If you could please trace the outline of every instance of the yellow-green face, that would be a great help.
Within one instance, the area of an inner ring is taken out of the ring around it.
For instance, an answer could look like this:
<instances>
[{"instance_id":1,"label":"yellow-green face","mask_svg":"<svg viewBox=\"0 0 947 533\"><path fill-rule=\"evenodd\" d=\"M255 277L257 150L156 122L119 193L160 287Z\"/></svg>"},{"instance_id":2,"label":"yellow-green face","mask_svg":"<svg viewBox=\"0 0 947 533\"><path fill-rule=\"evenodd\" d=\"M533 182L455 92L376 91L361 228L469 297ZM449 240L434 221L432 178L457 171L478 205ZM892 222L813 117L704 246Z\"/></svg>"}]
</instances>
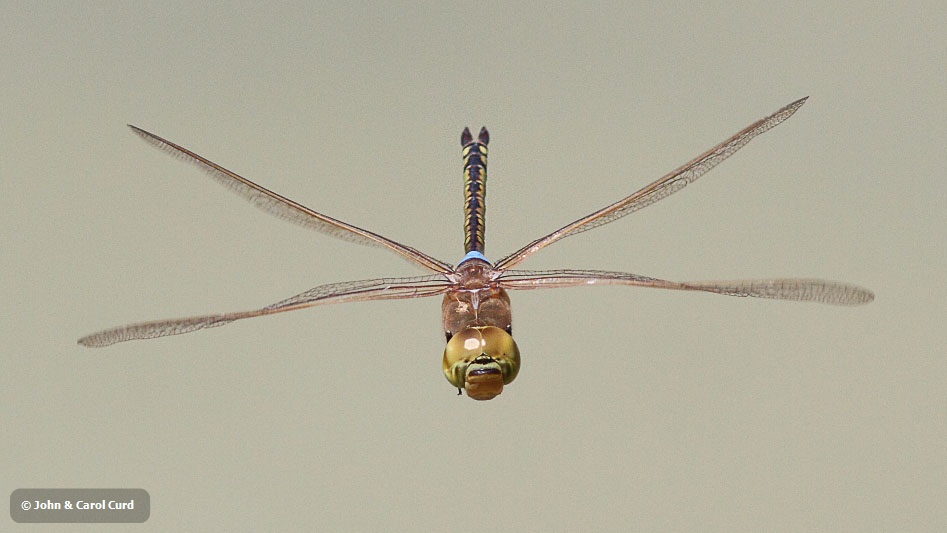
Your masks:
<instances>
[{"instance_id":1,"label":"yellow-green face","mask_svg":"<svg viewBox=\"0 0 947 533\"><path fill-rule=\"evenodd\" d=\"M478 400L488 400L500 394L504 385L514 381L520 366L520 356L516 344L511 335L502 329L491 326L475 326L463 329L455 334L448 343L445 349L443 361L443 370L449 382L456 387L465 389L469 397Z\"/></svg>"}]
</instances>

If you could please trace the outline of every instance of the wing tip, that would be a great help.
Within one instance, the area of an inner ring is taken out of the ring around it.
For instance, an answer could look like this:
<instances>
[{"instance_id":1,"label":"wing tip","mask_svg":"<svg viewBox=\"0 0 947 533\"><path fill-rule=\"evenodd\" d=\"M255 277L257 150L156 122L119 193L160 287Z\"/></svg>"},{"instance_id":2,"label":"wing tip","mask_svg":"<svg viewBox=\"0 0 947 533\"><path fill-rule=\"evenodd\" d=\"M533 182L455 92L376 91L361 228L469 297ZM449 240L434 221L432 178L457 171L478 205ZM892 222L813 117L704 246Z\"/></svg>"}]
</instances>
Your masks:
<instances>
[{"instance_id":1,"label":"wing tip","mask_svg":"<svg viewBox=\"0 0 947 533\"><path fill-rule=\"evenodd\" d=\"M107 346L108 345L96 340L96 334L92 334L81 338L77 340L77 344L87 348L91 348Z\"/></svg>"},{"instance_id":2,"label":"wing tip","mask_svg":"<svg viewBox=\"0 0 947 533\"><path fill-rule=\"evenodd\" d=\"M805 104L809 97L808 95L807 95L792 102L784 107L782 111L789 111L790 115L797 111L801 106Z\"/></svg>"},{"instance_id":3,"label":"wing tip","mask_svg":"<svg viewBox=\"0 0 947 533\"><path fill-rule=\"evenodd\" d=\"M870 303L874 301L875 295L873 291L860 287L856 287L857 293L857 299L851 305L865 305Z\"/></svg>"},{"instance_id":4,"label":"wing tip","mask_svg":"<svg viewBox=\"0 0 947 533\"><path fill-rule=\"evenodd\" d=\"M155 141L160 139L159 137L141 128L131 124L126 124L129 129L135 134L141 138L153 144Z\"/></svg>"}]
</instances>

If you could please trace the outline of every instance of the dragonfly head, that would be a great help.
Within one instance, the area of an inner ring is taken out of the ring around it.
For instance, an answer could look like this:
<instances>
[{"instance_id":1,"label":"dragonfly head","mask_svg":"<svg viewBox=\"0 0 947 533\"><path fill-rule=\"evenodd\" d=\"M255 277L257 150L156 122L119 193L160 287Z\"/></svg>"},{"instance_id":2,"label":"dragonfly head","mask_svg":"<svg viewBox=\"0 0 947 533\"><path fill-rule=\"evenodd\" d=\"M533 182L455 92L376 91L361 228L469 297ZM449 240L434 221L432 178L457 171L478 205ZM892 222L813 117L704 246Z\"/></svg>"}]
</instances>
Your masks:
<instances>
[{"instance_id":1,"label":"dragonfly head","mask_svg":"<svg viewBox=\"0 0 947 533\"><path fill-rule=\"evenodd\" d=\"M448 381L456 387L465 389L469 397L478 400L489 400L501 393L504 385L512 382L517 375L520 365L520 355L516 344L511 335L502 329L492 326L475 326L459 330L449 341L445 349L443 361L443 370Z\"/></svg>"}]
</instances>

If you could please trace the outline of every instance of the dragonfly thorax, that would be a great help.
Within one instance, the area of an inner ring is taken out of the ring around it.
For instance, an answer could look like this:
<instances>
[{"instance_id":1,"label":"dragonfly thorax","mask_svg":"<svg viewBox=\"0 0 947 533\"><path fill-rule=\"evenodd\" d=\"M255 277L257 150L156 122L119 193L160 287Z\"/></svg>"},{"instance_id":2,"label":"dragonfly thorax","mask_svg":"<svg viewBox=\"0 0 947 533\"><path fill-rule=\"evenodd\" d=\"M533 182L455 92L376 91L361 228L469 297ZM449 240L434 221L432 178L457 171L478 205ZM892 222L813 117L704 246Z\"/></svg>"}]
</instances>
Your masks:
<instances>
[{"instance_id":1,"label":"dragonfly thorax","mask_svg":"<svg viewBox=\"0 0 947 533\"><path fill-rule=\"evenodd\" d=\"M442 304L442 313L444 332L448 341L458 332L466 328L480 326L491 326L499 328L508 333L512 333L510 302L508 294L495 279L496 271L488 262L477 259L469 259L458 265L452 274L452 286L445 294Z\"/></svg>"}]
</instances>

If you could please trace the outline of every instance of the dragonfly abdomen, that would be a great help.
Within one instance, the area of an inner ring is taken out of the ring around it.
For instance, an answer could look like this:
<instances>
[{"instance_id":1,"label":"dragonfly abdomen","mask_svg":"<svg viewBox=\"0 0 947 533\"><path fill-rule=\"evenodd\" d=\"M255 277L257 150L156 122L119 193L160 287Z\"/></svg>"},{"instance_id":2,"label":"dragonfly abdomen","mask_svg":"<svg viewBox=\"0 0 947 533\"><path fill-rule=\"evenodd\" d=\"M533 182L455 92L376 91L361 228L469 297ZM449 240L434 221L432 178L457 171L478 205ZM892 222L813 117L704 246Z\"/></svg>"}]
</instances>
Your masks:
<instances>
[{"instance_id":1,"label":"dragonfly abdomen","mask_svg":"<svg viewBox=\"0 0 947 533\"><path fill-rule=\"evenodd\" d=\"M485 127L480 130L478 137L475 141L468 128L464 129L461 139L464 165L465 217L465 252L475 251L484 252L485 236L485 199L487 156L487 145L489 141L489 133Z\"/></svg>"}]
</instances>

